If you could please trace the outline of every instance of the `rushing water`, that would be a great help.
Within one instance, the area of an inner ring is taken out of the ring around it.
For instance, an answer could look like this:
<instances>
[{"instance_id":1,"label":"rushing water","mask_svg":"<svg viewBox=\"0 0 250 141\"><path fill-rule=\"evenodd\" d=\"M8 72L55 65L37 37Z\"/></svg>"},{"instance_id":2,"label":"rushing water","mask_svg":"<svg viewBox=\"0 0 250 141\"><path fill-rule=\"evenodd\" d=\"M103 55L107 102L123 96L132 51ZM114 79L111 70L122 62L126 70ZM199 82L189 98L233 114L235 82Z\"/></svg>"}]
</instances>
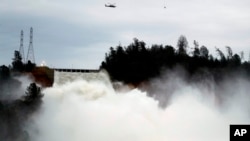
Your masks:
<instances>
[{"instance_id":1,"label":"rushing water","mask_svg":"<svg viewBox=\"0 0 250 141\"><path fill-rule=\"evenodd\" d=\"M208 90L183 83L177 83L182 85L172 93L176 93L172 99L170 104L165 108L160 108L157 100L147 96L146 92L142 92L137 89L128 89L124 85L125 91L115 91L108 77L104 72L96 73L63 73L55 72L55 83L53 87L44 90L43 104L40 110L34 116L30 122L32 123L27 127L32 141L229 141L229 124L249 123L249 114L244 107L250 105L243 105L250 102L245 100L241 96L248 92L242 91L242 95L233 98L234 102L227 101L229 106L225 109L220 108L214 101L213 91ZM203 94L211 96L204 98ZM249 89L244 87L241 90Z\"/></svg>"}]
</instances>

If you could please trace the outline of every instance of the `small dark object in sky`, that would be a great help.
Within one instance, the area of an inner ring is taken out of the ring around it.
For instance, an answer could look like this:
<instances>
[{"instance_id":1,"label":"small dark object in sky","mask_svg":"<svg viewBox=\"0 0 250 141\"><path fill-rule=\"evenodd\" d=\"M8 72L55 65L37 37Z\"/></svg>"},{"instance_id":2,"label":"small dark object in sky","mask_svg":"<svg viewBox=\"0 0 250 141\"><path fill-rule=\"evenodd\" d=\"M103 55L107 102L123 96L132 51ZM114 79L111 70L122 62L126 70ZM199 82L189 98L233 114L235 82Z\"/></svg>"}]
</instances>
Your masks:
<instances>
[{"instance_id":1,"label":"small dark object in sky","mask_svg":"<svg viewBox=\"0 0 250 141\"><path fill-rule=\"evenodd\" d=\"M109 4L105 4L105 7L116 8L116 5L114 4L107 3Z\"/></svg>"}]
</instances>

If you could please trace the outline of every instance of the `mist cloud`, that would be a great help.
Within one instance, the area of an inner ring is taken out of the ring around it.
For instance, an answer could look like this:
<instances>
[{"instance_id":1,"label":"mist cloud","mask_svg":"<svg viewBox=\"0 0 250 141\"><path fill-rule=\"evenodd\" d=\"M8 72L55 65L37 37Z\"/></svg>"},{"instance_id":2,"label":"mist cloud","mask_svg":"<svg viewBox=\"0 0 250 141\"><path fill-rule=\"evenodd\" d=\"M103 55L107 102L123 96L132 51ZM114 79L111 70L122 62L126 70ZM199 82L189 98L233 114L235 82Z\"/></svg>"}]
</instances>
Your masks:
<instances>
[{"instance_id":1,"label":"mist cloud","mask_svg":"<svg viewBox=\"0 0 250 141\"><path fill-rule=\"evenodd\" d=\"M35 141L50 140L71 140L78 141L82 140L93 141L106 140L113 141L118 140L143 141L160 140L179 141L184 140L197 141L201 140L206 141L224 141L229 140L229 124L245 124L249 123L249 97L248 92L249 81L242 78L237 79L236 83L231 83L229 78L222 82L219 93L215 87L208 87L207 83L200 84L188 83L185 79L185 72L168 71L169 76L165 76L152 81L157 86L154 90L156 95L163 94L159 97L149 97L147 93L136 89L120 92L113 89L110 84L105 83L101 80L97 81L88 81L82 77L72 81L56 85L43 91L45 94L44 103L41 109L33 118L33 123L28 127L31 139ZM162 108L160 104L167 97L167 106ZM209 80L210 84L214 82Z\"/></svg>"}]
</instances>

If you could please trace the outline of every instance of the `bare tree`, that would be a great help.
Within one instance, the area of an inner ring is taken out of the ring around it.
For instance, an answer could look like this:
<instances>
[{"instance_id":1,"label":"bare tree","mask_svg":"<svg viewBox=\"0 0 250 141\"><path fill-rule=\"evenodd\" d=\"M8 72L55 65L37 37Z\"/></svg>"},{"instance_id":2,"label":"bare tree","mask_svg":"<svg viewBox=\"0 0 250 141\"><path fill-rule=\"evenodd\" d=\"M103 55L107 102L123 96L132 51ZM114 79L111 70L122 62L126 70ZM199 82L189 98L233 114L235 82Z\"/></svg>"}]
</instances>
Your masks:
<instances>
[{"instance_id":1,"label":"bare tree","mask_svg":"<svg viewBox=\"0 0 250 141\"><path fill-rule=\"evenodd\" d=\"M220 60L225 60L225 56L223 52L218 48L216 48L216 50L219 56L220 56Z\"/></svg>"}]
</instances>

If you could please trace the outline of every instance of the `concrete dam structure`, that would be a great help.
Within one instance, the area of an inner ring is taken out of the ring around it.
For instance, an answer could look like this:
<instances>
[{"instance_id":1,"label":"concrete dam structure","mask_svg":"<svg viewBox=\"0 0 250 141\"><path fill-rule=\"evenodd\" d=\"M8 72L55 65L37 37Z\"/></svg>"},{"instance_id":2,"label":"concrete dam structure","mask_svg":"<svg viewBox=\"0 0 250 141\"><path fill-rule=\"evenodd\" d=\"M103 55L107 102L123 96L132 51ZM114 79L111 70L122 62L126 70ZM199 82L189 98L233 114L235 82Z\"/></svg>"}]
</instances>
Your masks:
<instances>
[{"instance_id":1,"label":"concrete dam structure","mask_svg":"<svg viewBox=\"0 0 250 141\"><path fill-rule=\"evenodd\" d=\"M72 72L72 74L75 73L99 73L100 71L101 70L87 69L75 69L59 68L51 68L44 66L40 67L37 67L32 70L31 74L34 79L35 82L39 84L43 87L49 87L53 86L54 82L55 74L55 72L68 72L68 73Z\"/></svg>"}]
</instances>

